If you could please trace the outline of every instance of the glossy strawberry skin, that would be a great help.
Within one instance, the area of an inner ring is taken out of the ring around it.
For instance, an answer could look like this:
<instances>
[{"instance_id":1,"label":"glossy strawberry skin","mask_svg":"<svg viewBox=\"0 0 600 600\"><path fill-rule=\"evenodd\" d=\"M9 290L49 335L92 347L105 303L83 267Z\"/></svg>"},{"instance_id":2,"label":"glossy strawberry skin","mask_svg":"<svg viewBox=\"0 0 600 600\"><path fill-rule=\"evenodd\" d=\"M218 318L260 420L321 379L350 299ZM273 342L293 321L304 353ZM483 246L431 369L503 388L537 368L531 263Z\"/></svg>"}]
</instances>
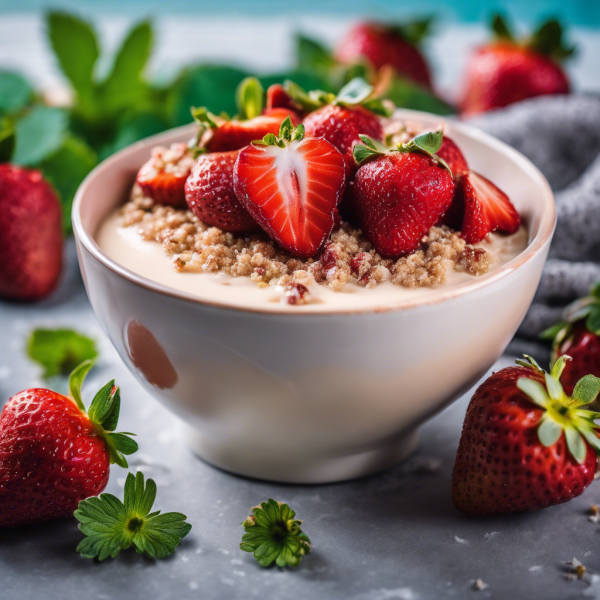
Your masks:
<instances>
[{"instance_id":1,"label":"glossy strawberry skin","mask_svg":"<svg viewBox=\"0 0 600 600\"><path fill-rule=\"evenodd\" d=\"M561 378L561 382L566 393L571 395L576 384L583 376L590 374L600 378L600 338L596 335L587 329L584 322L580 322L574 325L571 335L563 342L558 350L558 356L565 354L571 356L572 360L567 362Z\"/></svg>"},{"instance_id":2,"label":"glossy strawberry skin","mask_svg":"<svg viewBox=\"0 0 600 600\"><path fill-rule=\"evenodd\" d=\"M472 115L511 104L529 98L544 95L569 93L570 87L566 74L557 62L537 52L509 42L498 42L481 48L475 52L468 64L462 102L462 112L466 115Z\"/></svg>"},{"instance_id":3,"label":"glossy strawberry skin","mask_svg":"<svg viewBox=\"0 0 600 600\"><path fill-rule=\"evenodd\" d=\"M140 187L145 196L153 199L156 203L181 208L185 207L184 185L193 163L186 144L174 144L169 148L154 148L152 157L140 168L135 181ZM166 166L162 158L170 154L178 156L170 166Z\"/></svg>"},{"instance_id":4,"label":"glossy strawberry skin","mask_svg":"<svg viewBox=\"0 0 600 600\"><path fill-rule=\"evenodd\" d=\"M97 435L93 425L71 400L57 393L44 389L28 389L12 397L5 406L0 417L0 527L12 527L72 516L80 500L101 493L106 486L109 476L109 455L102 437Z\"/></svg>"},{"instance_id":5,"label":"glossy strawberry skin","mask_svg":"<svg viewBox=\"0 0 600 600\"><path fill-rule=\"evenodd\" d=\"M351 63L365 57L377 70L386 65L390 65L400 75L427 88L431 89L431 77L429 68L422 54L417 48L406 41L398 34L389 28L377 23L362 23L355 26L342 41L336 50L336 57L342 62Z\"/></svg>"},{"instance_id":6,"label":"glossy strawberry skin","mask_svg":"<svg viewBox=\"0 0 600 600\"><path fill-rule=\"evenodd\" d=\"M256 118L245 121L234 120L225 122L212 131L212 136L208 142L208 151L213 152L222 152L238 150L247 146L253 141L260 140L269 133L277 135L281 124L289 115L294 127L300 123L300 117L293 111L286 108L273 108L264 111L264 113Z\"/></svg>"},{"instance_id":7,"label":"glossy strawberry skin","mask_svg":"<svg viewBox=\"0 0 600 600\"><path fill-rule=\"evenodd\" d=\"M282 84L273 84L266 90L266 112L271 111L273 109L284 109L289 111L293 111L293 114L299 114L301 107L296 104L285 89Z\"/></svg>"},{"instance_id":8,"label":"glossy strawberry skin","mask_svg":"<svg viewBox=\"0 0 600 600\"><path fill-rule=\"evenodd\" d=\"M394 152L371 161L360 167L355 176L352 188L352 203L357 215L361 229L380 255L386 258L394 258L413 252L418 246L422 238L441 217L451 204L454 193L454 182L447 170L442 168L431 158L419 153L398 153Z\"/></svg>"},{"instance_id":9,"label":"glossy strawberry skin","mask_svg":"<svg viewBox=\"0 0 600 600\"><path fill-rule=\"evenodd\" d=\"M469 169L467 161L464 155L456 143L451 138L444 134L442 145L435 155L444 160L451 170L455 181L463 175L468 173Z\"/></svg>"},{"instance_id":10,"label":"glossy strawberry skin","mask_svg":"<svg viewBox=\"0 0 600 600\"><path fill-rule=\"evenodd\" d=\"M22 168L9 164L0 164L0 299L19 301L34 301L42 299L52 293L58 284L62 270L63 257L62 215L60 203L52 187L44 180L39 172Z\"/></svg>"},{"instance_id":11,"label":"glossy strawberry skin","mask_svg":"<svg viewBox=\"0 0 600 600\"><path fill-rule=\"evenodd\" d=\"M353 147L360 142L359 134L367 135L379 141L383 140L384 132L379 118L373 113L361 107L352 108L333 105L327 105L309 114L303 121L307 137L322 137L335 146L344 156L349 172L356 170L356 164L353 157Z\"/></svg>"},{"instance_id":12,"label":"glossy strawberry skin","mask_svg":"<svg viewBox=\"0 0 600 600\"><path fill-rule=\"evenodd\" d=\"M248 232L259 229L257 224L239 202L234 191L233 175L234 167L240 150L226 152L218 152L202 155L197 159L187 180L185 188L185 195L188 206L201 221L208 225L218 227L226 231L238 233Z\"/></svg>"},{"instance_id":13,"label":"glossy strawberry skin","mask_svg":"<svg viewBox=\"0 0 600 600\"><path fill-rule=\"evenodd\" d=\"M335 147L323 138L306 138L301 141L291 142L285 149L274 146L249 146L240 153L234 169L234 187L237 198L260 226L283 248L300 258L309 258L317 253L333 229L337 216L337 207L342 196L346 181L346 165L343 157Z\"/></svg>"},{"instance_id":14,"label":"glossy strawberry skin","mask_svg":"<svg viewBox=\"0 0 600 600\"><path fill-rule=\"evenodd\" d=\"M515 386L520 376L535 379L543 383L543 377L531 369L523 367L509 367L497 372L487 379L476 391L467 410L452 477L452 500L457 510L474 515L482 515L533 510L569 501L582 493L594 479L597 460L595 453L586 441L587 451L585 462L580 466L568 451L563 433L556 444L546 449L539 441L537 431L543 411Z\"/></svg>"}]
</instances>

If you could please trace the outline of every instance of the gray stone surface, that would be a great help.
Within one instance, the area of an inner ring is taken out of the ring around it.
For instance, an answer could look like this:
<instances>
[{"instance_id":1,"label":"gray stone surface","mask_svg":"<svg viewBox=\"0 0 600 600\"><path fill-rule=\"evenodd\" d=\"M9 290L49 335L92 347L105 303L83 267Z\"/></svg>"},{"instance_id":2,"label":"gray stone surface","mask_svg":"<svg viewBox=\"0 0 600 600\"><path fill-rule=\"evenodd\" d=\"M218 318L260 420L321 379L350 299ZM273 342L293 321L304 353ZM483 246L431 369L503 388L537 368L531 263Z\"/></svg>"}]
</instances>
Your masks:
<instances>
[{"instance_id":1,"label":"gray stone surface","mask_svg":"<svg viewBox=\"0 0 600 600\"><path fill-rule=\"evenodd\" d=\"M405 463L381 475L342 484L318 486L288 486L244 479L219 471L197 459L181 442L177 420L138 387L102 334L85 296L70 247L70 271L59 292L50 301L31 306L0 304L0 397L4 403L11 394L37 383L39 372L24 356L25 335L35 326L71 326L94 335L100 342L103 357L86 384L88 394L114 376L122 389L123 406L121 426L139 433L140 451L131 461L131 470L140 469L158 484L157 509L184 511L194 528L171 558L155 562L129 551L100 565L82 558L74 550L81 536L73 519L0 533L0 598L25 600L83 598L234 600L242 599L283 600L302 598L330 600L420 600L454 598L558 599L600 596L600 584L593 572L600 572L599 526L588 521L589 505L600 500L600 492L595 485L581 497L565 505L530 514L483 519L466 518L454 510L450 500L451 470L468 396L461 399L423 427L419 450ZM295 570L261 569L250 555L239 550L243 520L250 506L269 497L288 502L298 513L314 545L314 552ZM564 562L576 558L593 571L582 580L568 581ZM113 466L108 491L121 496L126 471ZM480 578L490 587L473 592L470 581ZM504 357L495 368L511 362Z\"/></svg>"}]
</instances>

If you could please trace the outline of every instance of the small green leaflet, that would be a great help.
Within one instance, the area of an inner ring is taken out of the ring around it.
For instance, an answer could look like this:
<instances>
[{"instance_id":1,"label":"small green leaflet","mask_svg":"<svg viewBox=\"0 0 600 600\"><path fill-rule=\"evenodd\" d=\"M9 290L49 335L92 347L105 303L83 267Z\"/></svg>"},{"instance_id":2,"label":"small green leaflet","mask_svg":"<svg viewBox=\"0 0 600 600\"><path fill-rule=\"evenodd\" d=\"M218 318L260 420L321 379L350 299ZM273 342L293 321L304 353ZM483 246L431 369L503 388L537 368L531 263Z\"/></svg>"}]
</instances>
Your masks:
<instances>
[{"instance_id":1,"label":"small green leaflet","mask_svg":"<svg viewBox=\"0 0 600 600\"><path fill-rule=\"evenodd\" d=\"M0 70L0 114L12 114L22 109L28 105L33 96L33 91L26 79L19 74L11 71Z\"/></svg>"},{"instance_id":2,"label":"small green leaflet","mask_svg":"<svg viewBox=\"0 0 600 600\"><path fill-rule=\"evenodd\" d=\"M72 398L73 398L80 410L85 412L85 406L82 399L81 390L84 381L93 364L93 360L86 360L73 370L69 378L69 391Z\"/></svg>"},{"instance_id":3,"label":"small green leaflet","mask_svg":"<svg viewBox=\"0 0 600 600\"><path fill-rule=\"evenodd\" d=\"M85 558L95 558L100 561L117 556L120 551L133 547L139 553L143 553L153 558L163 558L173 553L180 542L191 530L192 525L186 522L187 516L174 512L160 514L160 511L151 512L156 496L157 489L154 481L149 478L145 484L143 474L139 472L135 476L129 472L125 484L123 502L115 496L108 493L82 500L74 514L75 518L80 522L79 529L86 536L77 547L77 551Z\"/></svg>"},{"instance_id":4,"label":"small green leaflet","mask_svg":"<svg viewBox=\"0 0 600 600\"><path fill-rule=\"evenodd\" d=\"M48 329L40 328L34 330L30 335L27 346L27 354L35 362L42 366L44 379L59 375L67 375L76 367L87 360L93 360L99 355L94 340L74 330L68 329Z\"/></svg>"},{"instance_id":5,"label":"small green leaflet","mask_svg":"<svg viewBox=\"0 0 600 600\"><path fill-rule=\"evenodd\" d=\"M0 118L0 163L9 162L14 151L15 145L14 125L11 119L7 118Z\"/></svg>"},{"instance_id":6,"label":"small green leaflet","mask_svg":"<svg viewBox=\"0 0 600 600\"><path fill-rule=\"evenodd\" d=\"M236 92L236 101L239 113L239 117L243 120L251 119L257 117L262 114L264 102L264 90L259 80L254 77L247 77L238 86Z\"/></svg>"},{"instance_id":7,"label":"small green leaflet","mask_svg":"<svg viewBox=\"0 0 600 600\"><path fill-rule=\"evenodd\" d=\"M301 521L294 519L295 513L287 504L276 502L273 498L253 508L253 514L246 519L242 524L246 532L242 537L241 550L253 553L255 558L262 567L267 567L275 563L278 567L297 566L305 555L310 553L311 549L310 540L300 529Z\"/></svg>"}]
</instances>

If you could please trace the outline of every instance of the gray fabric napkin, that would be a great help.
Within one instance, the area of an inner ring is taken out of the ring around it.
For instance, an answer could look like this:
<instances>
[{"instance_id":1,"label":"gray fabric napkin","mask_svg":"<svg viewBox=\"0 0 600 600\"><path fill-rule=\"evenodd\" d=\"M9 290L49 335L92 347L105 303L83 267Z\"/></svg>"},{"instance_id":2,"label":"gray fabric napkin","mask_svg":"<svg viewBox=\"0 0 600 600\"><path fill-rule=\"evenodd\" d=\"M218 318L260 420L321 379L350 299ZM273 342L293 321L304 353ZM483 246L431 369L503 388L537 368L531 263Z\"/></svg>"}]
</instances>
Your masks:
<instances>
[{"instance_id":1,"label":"gray fabric napkin","mask_svg":"<svg viewBox=\"0 0 600 600\"><path fill-rule=\"evenodd\" d=\"M580 95L576 96L550 96L526 101L470 119L468 122L503 140L528 157L546 177L555 193L558 221L549 256L533 303L507 352L514 355L530 354L543 363L548 363L550 345L540 342L538 336L540 332L560 319L563 308L573 300L587 294L591 285L600 279L600 97Z\"/></svg>"}]
</instances>

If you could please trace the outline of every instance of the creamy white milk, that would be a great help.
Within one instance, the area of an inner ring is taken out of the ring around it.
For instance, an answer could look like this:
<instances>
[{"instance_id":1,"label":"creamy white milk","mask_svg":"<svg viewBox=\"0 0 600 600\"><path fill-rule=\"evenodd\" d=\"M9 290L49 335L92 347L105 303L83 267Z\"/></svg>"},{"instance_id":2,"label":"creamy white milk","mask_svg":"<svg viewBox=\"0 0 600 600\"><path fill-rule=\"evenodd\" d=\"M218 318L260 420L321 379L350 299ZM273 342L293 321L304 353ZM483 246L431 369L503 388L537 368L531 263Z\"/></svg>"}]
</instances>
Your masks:
<instances>
[{"instance_id":1,"label":"creamy white milk","mask_svg":"<svg viewBox=\"0 0 600 600\"><path fill-rule=\"evenodd\" d=\"M488 274L477 277L455 271L449 264L447 283L438 286L417 288L407 288L387 282L381 283L369 289L350 283L339 293L323 285L315 285L310 291L316 302L303 305L290 305L281 301L281 293L274 287L259 288L249 277L232 277L223 273L215 274L191 272L176 272L160 243L142 240L134 227L125 228L120 226L119 212L115 211L102 224L96 236L96 240L103 252L118 264L144 277L179 291L188 293L205 300L237 307L264 308L285 312L315 312L337 310L357 310L390 306L400 304L408 299L421 298L425 301L438 294L441 289L451 289L489 277L494 271L514 258L527 247L527 231L522 226L516 234L509 236L492 234L489 240L476 245L490 251L498 260L490 266Z\"/></svg>"}]
</instances>

